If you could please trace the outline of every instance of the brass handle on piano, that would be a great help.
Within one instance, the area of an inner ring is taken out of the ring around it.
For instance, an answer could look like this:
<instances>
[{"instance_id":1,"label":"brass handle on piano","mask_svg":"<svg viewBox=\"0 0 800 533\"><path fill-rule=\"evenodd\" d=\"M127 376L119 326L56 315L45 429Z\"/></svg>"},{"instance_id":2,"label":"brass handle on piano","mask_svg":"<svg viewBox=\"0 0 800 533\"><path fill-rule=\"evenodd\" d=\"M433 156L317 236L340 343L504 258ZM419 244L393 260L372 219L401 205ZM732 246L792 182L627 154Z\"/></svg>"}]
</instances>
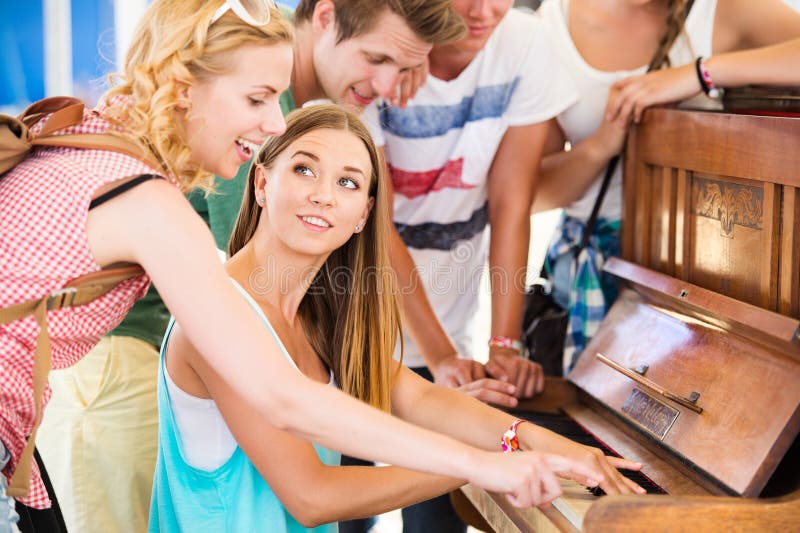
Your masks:
<instances>
[{"instance_id":1,"label":"brass handle on piano","mask_svg":"<svg viewBox=\"0 0 800 533\"><path fill-rule=\"evenodd\" d=\"M696 402L699 397L699 393L693 392L690 398L684 398L669 391L665 388L639 374L635 371L622 366L598 352L596 358L603 363L633 380L637 383L655 392L664 397L689 409L697 413L703 413L703 408L696 405Z\"/></svg>"}]
</instances>

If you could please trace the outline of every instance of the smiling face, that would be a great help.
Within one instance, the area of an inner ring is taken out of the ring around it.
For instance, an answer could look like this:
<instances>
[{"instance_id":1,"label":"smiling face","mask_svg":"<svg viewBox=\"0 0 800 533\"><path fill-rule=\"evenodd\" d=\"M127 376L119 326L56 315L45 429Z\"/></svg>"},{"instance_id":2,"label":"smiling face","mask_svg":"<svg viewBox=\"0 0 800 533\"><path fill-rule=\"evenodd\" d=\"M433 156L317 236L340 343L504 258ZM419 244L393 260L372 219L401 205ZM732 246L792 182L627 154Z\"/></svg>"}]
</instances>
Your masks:
<instances>
[{"instance_id":1,"label":"smiling face","mask_svg":"<svg viewBox=\"0 0 800 533\"><path fill-rule=\"evenodd\" d=\"M293 59L291 46L287 44L262 46L254 45L242 47L231 54L229 72L204 79L186 88L181 96L182 106L186 111L182 121L192 155L192 159L206 170L226 179L234 177L242 164L250 160L254 150L263 143L267 136L281 134L286 128L279 104L279 95L289 87Z\"/></svg>"},{"instance_id":2,"label":"smiling face","mask_svg":"<svg viewBox=\"0 0 800 533\"><path fill-rule=\"evenodd\" d=\"M382 12L370 31L338 42L334 5L330 2L320 2L316 7L312 20L315 36L313 55L314 69L317 80L327 97L340 104L351 104L363 109L377 96L389 97L393 96L400 74L423 63L432 46L421 39L411 30L403 18L387 9Z\"/></svg>"},{"instance_id":3,"label":"smiling face","mask_svg":"<svg viewBox=\"0 0 800 533\"><path fill-rule=\"evenodd\" d=\"M266 199L262 215L269 222L270 232L288 248L305 255L325 256L343 245L356 233L363 229L373 203L369 193L372 170L370 155L362 140L349 131L325 128L320 128L309 132L298 138L276 157L270 168L258 167L255 177L255 196Z\"/></svg>"},{"instance_id":4,"label":"smiling face","mask_svg":"<svg viewBox=\"0 0 800 533\"><path fill-rule=\"evenodd\" d=\"M467 34L461 39L452 45L460 50L477 53L483 48L496 27L512 6L514 0L453 0L453 8L463 20L468 30Z\"/></svg>"}]
</instances>

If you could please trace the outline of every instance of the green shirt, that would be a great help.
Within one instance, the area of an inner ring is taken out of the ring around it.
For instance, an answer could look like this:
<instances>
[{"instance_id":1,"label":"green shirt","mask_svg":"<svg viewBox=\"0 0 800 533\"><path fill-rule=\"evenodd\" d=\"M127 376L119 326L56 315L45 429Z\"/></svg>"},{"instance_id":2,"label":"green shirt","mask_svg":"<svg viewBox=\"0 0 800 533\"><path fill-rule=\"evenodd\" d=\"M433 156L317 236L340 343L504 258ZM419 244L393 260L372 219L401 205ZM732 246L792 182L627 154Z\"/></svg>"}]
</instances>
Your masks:
<instances>
[{"instance_id":1,"label":"green shirt","mask_svg":"<svg viewBox=\"0 0 800 533\"><path fill-rule=\"evenodd\" d=\"M227 245L240 209L250 165L249 163L241 166L234 179L226 180L215 176L213 192L207 194L203 191L197 190L188 193L187 197L195 210L210 227L218 248L227 251ZM151 286L147 294L135 303L121 324L109 334L115 336L129 336L141 339L155 346L160 346L169 320L170 314L155 288ZM283 115L287 114L296 107L290 86L280 97L280 104Z\"/></svg>"}]
</instances>

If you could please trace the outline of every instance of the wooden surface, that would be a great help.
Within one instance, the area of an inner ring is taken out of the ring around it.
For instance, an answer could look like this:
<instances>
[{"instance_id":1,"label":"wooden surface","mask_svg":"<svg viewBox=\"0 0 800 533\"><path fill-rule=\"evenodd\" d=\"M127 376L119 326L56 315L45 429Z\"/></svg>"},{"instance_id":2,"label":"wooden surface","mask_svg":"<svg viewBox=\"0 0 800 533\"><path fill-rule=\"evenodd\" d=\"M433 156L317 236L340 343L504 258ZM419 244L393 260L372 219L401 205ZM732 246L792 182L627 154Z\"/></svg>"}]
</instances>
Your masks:
<instances>
[{"instance_id":1,"label":"wooden surface","mask_svg":"<svg viewBox=\"0 0 800 533\"><path fill-rule=\"evenodd\" d=\"M790 357L800 357L800 322L796 319L774 313L657 272L642 267L617 258L609 258L603 269L617 278L626 280L627 284L651 299L654 305L668 307L675 311L712 324L726 331L772 347Z\"/></svg>"},{"instance_id":2,"label":"wooden surface","mask_svg":"<svg viewBox=\"0 0 800 533\"><path fill-rule=\"evenodd\" d=\"M726 497L728 491L754 497L759 494L800 430L800 347L797 340L798 321L732 299L616 258L608 262L608 270L625 280L624 288L586 353L601 351L627 369L648 364L645 376L684 397L697 390L701 414L672 404L679 414L663 439L655 436L620 410L633 389L641 386L592 357L582 357L567 381L549 377L542 398L520 404L524 410L552 412L561 409L623 456L644 463L643 472L671 495L630 497L606 496L596 500L578 488L566 487L564 496L549 509L515 509L502 497L467 486L464 491L496 532L584 531L703 530L714 524L727 531L775 530L795 520L800 509L797 492L783 498L758 500ZM800 480L800 464L782 464L790 490L796 490ZM670 399L656 398L660 403L671 404Z\"/></svg>"},{"instance_id":3,"label":"wooden surface","mask_svg":"<svg viewBox=\"0 0 800 533\"><path fill-rule=\"evenodd\" d=\"M496 533L577 533L581 526L576 527L567 517L573 515L580 521L597 498L588 493L584 488L577 484L566 480L562 480L562 488L564 495L547 508L540 509L536 508L522 509L512 506L502 495L486 492L471 485L464 486L460 489L486 520Z\"/></svg>"},{"instance_id":4,"label":"wooden surface","mask_svg":"<svg viewBox=\"0 0 800 533\"><path fill-rule=\"evenodd\" d=\"M800 87L794 86L785 87L763 86L748 86L737 88L729 88L724 91L723 100L723 106L726 111L753 114L789 114L795 116L800 116Z\"/></svg>"},{"instance_id":5,"label":"wooden surface","mask_svg":"<svg viewBox=\"0 0 800 533\"><path fill-rule=\"evenodd\" d=\"M798 191L800 184L800 118L752 116L670 109L654 109L646 112L642 125L631 130L624 173L623 226L622 257L631 261L722 294L793 317L800 317L800 232L796 232L800 210Z\"/></svg>"},{"instance_id":6,"label":"wooden surface","mask_svg":"<svg viewBox=\"0 0 800 533\"><path fill-rule=\"evenodd\" d=\"M474 506L463 491L456 489L449 494L450 502L458 516L465 525L483 532L490 533L494 531L483 516Z\"/></svg>"},{"instance_id":7,"label":"wooden surface","mask_svg":"<svg viewBox=\"0 0 800 533\"><path fill-rule=\"evenodd\" d=\"M701 487L641 443L640 437L621 428L618 420L608 419L579 400L579 392L573 384L562 378L547 377L544 395L520 403L520 410L539 412L554 412L553 406L558 403L558 409L566 412L593 434L602 436L605 443L622 455L645 464L644 472L658 484L668 490L687 495L709 495L708 491ZM565 494L549 509L521 509L513 507L502 495L488 493L469 484L461 489L494 530L499 533L512 532L576 532L582 530L570 522L563 513L566 508L568 514L584 515L597 499L588 493L586 489L570 481L561 481Z\"/></svg>"},{"instance_id":8,"label":"wooden surface","mask_svg":"<svg viewBox=\"0 0 800 533\"><path fill-rule=\"evenodd\" d=\"M658 402L676 410L679 414L664 437L644 432L670 452L699 470L697 481L712 476L722 484L721 489L747 496L758 496L800 428L800 356L791 357L717 326L663 307L658 307L631 289L624 289L605 320L603 326L587 347L570 376L571 380L588 394L623 416L622 407L636 388ZM681 397L688 397L693 391L700 394L696 404L704 410L699 414L652 392L621 373L599 362L594 356L598 351L625 368L648 366L646 377Z\"/></svg>"},{"instance_id":9,"label":"wooden surface","mask_svg":"<svg viewBox=\"0 0 800 533\"><path fill-rule=\"evenodd\" d=\"M607 444L624 456L645 463L644 472L672 495L624 496L606 496L596 499L574 483L563 481L564 495L548 509L521 509L514 507L501 495L488 493L469 484L461 489L496 533L544 533L588 531L601 532L748 531L796 531L800 510L800 493L796 492L774 499L749 499L725 497L710 497L709 492L678 469L669 457L663 457L643 444L640 437L634 430L623 431L618 421L609 420L594 408L577 401L572 404L563 406L571 416L593 433L601 436ZM570 388L570 383L554 378L548 378L548 384L559 389ZM578 528L567 518L575 514L581 518ZM526 407L537 411L536 400L526 402ZM784 465L796 469L799 465Z\"/></svg>"},{"instance_id":10,"label":"wooden surface","mask_svg":"<svg viewBox=\"0 0 800 533\"><path fill-rule=\"evenodd\" d=\"M669 492L667 496L607 496L594 500L571 488L558 504L548 509L519 510L500 497L469 486L464 491L497 532L536 531L800 531L800 461L796 443L800 422L800 235L800 118L749 116L667 109L647 110L644 120L630 135L624 172L622 254L628 262L610 260L607 266L613 273L628 280L618 300L570 376L576 388L563 381L548 381L546 398L524 404L521 408L551 412L560 408L624 456L645 463L644 473ZM664 405L672 424L658 435L620 409L638 388L655 404ZM681 406L595 359L599 351L626 369L646 364L645 378L683 398L697 391L699 413ZM755 499L778 468L766 490L778 497Z\"/></svg>"},{"instance_id":11,"label":"wooden surface","mask_svg":"<svg viewBox=\"0 0 800 533\"><path fill-rule=\"evenodd\" d=\"M645 530L649 533L682 531L689 532L712 531L739 532L786 532L797 531L800 524L800 493L794 493L783 498L765 500L758 500L737 498L665 497L660 496L603 498L590 508L584 518L584 531L602 533L640 532Z\"/></svg>"},{"instance_id":12,"label":"wooden surface","mask_svg":"<svg viewBox=\"0 0 800 533\"><path fill-rule=\"evenodd\" d=\"M597 498L584 509L582 529L576 529L562 517L557 517L555 508L544 510L535 509L521 510L512 509L507 515L497 504L498 496L489 494L471 486L465 486L467 495L486 516L490 516L493 529L498 533L572 533L579 531L602 533L637 533L641 532L656 533L723 531L727 533L746 532L786 532L797 531L800 523L800 494L794 493L782 498L759 500L726 497L681 497L649 495L645 496L608 496ZM570 500L569 505L582 506L581 502L576 498Z\"/></svg>"}]
</instances>

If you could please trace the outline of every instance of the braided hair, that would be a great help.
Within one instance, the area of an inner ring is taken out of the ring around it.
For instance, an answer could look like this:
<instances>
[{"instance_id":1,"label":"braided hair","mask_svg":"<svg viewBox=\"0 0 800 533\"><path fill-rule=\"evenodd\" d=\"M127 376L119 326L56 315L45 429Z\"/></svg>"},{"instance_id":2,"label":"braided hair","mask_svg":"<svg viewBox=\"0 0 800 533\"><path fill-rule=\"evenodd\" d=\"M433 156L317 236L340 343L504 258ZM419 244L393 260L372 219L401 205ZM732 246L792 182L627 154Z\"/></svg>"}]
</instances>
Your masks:
<instances>
[{"instance_id":1,"label":"braided hair","mask_svg":"<svg viewBox=\"0 0 800 533\"><path fill-rule=\"evenodd\" d=\"M669 53L671 46L677 39L684 30L686 16L694 0L668 0L668 14L666 22L666 29L659 43L658 51L653 60L649 66L649 70L655 70L665 66L670 67Z\"/></svg>"}]
</instances>

